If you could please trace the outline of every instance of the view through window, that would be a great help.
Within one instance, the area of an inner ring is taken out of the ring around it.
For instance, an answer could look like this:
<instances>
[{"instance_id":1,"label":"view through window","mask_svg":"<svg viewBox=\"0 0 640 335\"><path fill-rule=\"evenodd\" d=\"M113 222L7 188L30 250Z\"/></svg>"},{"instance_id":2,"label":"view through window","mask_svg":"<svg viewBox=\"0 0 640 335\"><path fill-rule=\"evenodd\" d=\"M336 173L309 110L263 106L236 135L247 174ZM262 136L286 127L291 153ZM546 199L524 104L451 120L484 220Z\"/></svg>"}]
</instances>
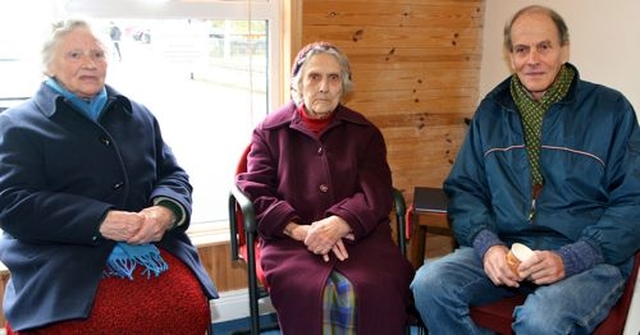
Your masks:
<instances>
[{"instance_id":1,"label":"view through window","mask_svg":"<svg viewBox=\"0 0 640 335\"><path fill-rule=\"evenodd\" d=\"M248 143L252 128L268 113L269 84L269 18L244 19L172 17L168 18L138 17L112 15L91 20L104 35L111 47L107 83L125 95L146 105L158 118L166 142L171 146L179 161L189 174L194 187L192 223L194 227L199 223L227 222L227 197L239 156ZM48 29L51 21L41 15L33 16L33 21L28 20L32 11L20 6L21 0L3 2L0 27L0 42L4 46L0 54L0 108L6 107L34 93L42 79L39 75L40 65L39 50L44 32ZM108 39L113 26L118 28L117 43ZM50 15L53 19L60 11L59 5ZM3 21L8 17L20 17L22 20ZM15 6L5 6L7 2L15 2ZM22 7L25 13L17 13Z\"/></svg>"}]
</instances>

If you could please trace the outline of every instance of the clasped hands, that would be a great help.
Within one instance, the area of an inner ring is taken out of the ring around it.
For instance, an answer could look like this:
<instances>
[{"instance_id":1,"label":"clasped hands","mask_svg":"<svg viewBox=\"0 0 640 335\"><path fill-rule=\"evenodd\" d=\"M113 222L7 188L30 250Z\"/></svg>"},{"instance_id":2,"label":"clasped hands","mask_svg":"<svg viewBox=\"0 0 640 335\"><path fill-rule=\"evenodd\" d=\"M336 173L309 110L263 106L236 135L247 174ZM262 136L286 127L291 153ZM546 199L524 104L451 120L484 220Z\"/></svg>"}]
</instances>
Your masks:
<instances>
[{"instance_id":1,"label":"clasped hands","mask_svg":"<svg viewBox=\"0 0 640 335\"><path fill-rule=\"evenodd\" d=\"M354 237L347 222L338 216L331 216L314 222L310 225L301 225L294 223L289 223L285 230L285 234L296 240L303 242L309 251L322 257L325 262L329 261L329 254L332 253L341 261L348 259L348 253L344 244L343 239L354 240Z\"/></svg>"},{"instance_id":2,"label":"clasped hands","mask_svg":"<svg viewBox=\"0 0 640 335\"><path fill-rule=\"evenodd\" d=\"M512 271L507 263L506 256L509 250L505 245L495 245L488 249L484 256L483 261L484 271L492 282L496 285L503 285L511 287L519 287L520 282L527 280L537 285L542 285L551 284L561 280L565 277L565 271L564 264L560 256L554 252L546 250L534 250L534 255L522 262L517 269L517 274Z\"/></svg>"},{"instance_id":3,"label":"clasped hands","mask_svg":"<svg viewBox=\"0 0 640 335\"><path fill-rule=\"evenodd\" d=\"M110 210L100 226L99 231L104 238L120 242L125 242L133 245L137 245L160 241L167 230L171 228L175 219L175 214L169 209L165 207L156 205L146 208L139 212L132 212L116 210Z\"/></svg>"}]
</instances>

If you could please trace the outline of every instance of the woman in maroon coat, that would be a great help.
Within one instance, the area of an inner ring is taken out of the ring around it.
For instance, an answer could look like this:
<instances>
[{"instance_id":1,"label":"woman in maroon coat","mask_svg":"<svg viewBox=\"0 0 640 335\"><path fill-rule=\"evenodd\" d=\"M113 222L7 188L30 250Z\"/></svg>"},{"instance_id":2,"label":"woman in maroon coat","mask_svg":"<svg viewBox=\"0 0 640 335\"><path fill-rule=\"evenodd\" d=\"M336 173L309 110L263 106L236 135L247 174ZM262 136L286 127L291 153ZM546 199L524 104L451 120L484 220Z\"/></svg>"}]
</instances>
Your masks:
<instances>
[{"instance_id":1,"label":"woman in maroon coat","mask_svg":"<svg viewBox=\"0 0 640 335\"><path fill-rule=\"evenodd\" d=\"M410 299L409 284L413 274L412 266L401 254L391 238L389 215L392 208L392 185L390 169L386 160L386 146L381 132L362 115L342 105L339 100L352 88L351 73L347 57L336 47L325 42L311 43L301 50L294 64L292 74L292 102L271 114L254 130L248 161L248 171L238 176L237 183L254 201L262 247L262 264L270 289L271 300L277 311L281 328L284 334L331 334L335 332L350 334L402 334L406 319L406 309Z\"/></svg>"}]
</instances>

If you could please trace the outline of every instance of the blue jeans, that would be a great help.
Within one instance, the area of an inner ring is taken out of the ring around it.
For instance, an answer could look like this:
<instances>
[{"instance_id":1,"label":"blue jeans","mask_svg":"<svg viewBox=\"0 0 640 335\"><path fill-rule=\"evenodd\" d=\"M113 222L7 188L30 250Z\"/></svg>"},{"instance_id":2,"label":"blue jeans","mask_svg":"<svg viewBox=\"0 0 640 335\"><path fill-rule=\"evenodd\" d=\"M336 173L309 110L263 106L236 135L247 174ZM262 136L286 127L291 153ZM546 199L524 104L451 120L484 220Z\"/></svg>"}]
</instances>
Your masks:
<instances>
[{"instance_id":1,"label":"blue jeans","mask_svg":"<svg viewBox=\"0 0 640 335\"><path fill-rule=\"evenodd\" d=\"M523 281L518 289L495 286L485 274L482 263L472 248L463 247L442 258L428 262L418 270L411 286L415 299L416 306L431 335L444 334L490 334L490 332L475 325L469 314L469 306L483 305L521 292L530 293L524 304L515 308L512 328L516 334L589 334L608 314L610 310L622 294L626 278L617 266L602 264L584 272L565 279L551 285L537 286Z\"/></svg>"}]
</instances>

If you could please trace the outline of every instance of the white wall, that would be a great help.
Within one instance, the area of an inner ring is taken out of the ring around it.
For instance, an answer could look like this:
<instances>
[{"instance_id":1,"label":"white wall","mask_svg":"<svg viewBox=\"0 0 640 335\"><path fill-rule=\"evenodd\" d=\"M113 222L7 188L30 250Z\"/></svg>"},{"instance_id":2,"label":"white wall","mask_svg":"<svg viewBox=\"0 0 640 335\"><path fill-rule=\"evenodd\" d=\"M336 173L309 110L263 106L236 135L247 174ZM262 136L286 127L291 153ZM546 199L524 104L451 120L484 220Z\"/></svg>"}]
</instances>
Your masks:
<instances>
[{"instance_id":1,"label":"white wall","mask_svg":"<svg viewBox=\"0 0 640 335\"><path fill-rule=\"evenodd\" d=\"M486 0L483 40L483 55L480 78L480 94L481 98L510 73L508 65L504 60L502 45L503 41L502 32L504 25L511 15L524 6L534 4L549 6L558 12L565 20L569 28L571 53L570 62L576 65L583 79L612 87L622 92L630 100L636 111L640 116L640 0L541 0L537 1L525 0Z\"/></svg>"}]
</instances>

